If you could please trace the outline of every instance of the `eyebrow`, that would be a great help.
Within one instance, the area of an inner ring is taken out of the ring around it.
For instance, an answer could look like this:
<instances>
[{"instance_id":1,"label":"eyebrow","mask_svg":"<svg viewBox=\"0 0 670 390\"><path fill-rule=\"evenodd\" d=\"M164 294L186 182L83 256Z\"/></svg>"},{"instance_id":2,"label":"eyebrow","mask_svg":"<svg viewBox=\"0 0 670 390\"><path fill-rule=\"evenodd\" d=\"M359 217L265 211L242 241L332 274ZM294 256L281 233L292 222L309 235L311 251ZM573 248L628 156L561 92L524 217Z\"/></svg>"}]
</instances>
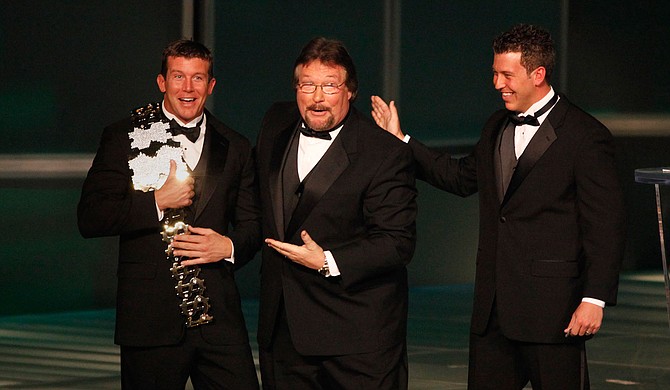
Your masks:
<instances>
[{"instance_id":1,"label":"eyebrow","mask_svg":"<svg viewBox=\"0 0 670 390\"><path fill-rule=\"evenodd\" d=\"M169 74L177 73L186 75L185 74L187 73L182 70L176 69L171 69L168 71L168 75ZM209 73L203 72L197 72L192 75L193 76L207 76L208 74Z\"/></svg>"},{"instance_id":2,"label":"eyebrow","mask_svg":"<svg viewBox=\"0 0 670 390\"><path fill-rule=\"evenodd\" d=\"M516 74L515 73L511 71L501 70L503 71L498 71L494 68L492 68L492 72L505 75L507 76L512 75Z\"/></svg>"}]
</instances>

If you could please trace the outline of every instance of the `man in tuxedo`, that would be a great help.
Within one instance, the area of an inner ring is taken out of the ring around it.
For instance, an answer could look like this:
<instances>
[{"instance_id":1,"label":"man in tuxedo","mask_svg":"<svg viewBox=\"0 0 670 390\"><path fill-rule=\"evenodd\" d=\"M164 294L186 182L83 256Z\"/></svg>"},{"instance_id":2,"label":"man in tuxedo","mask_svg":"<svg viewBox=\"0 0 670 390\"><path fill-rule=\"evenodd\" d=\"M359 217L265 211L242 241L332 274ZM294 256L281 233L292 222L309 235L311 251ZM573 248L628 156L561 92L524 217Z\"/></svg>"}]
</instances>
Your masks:
<instances>
[{"instance_id":1,"label":"man in tuxedo","mask_svg":"<svg viewBox=\"0 0 670 390\"><path fill-rule=\"evenodd\" d=\"M123 389L184 389L189 376L195 389L258 389L258 382L233 271L250 260L261 245L260 218L251 145L248 140L218 120L203 107L215 84L212 55L205 46L190 40L179 40L170 44L163 52L161 73L157 77L157 84L163 95L162 103L149 105L134 111L132 116L105 128L98 151L84 183L78 210L79 230L84 237L120 236L115 342L121 346L121 377ZM193 227L170 223L173 219Z\"/></svg>"},{"instance_id":2,"label":"man in tuxedo","mask_svg":"<svg viewBox=\"0 0 670 390\"><path fill-rule=\"evenodd\" d=\"M410 148L382 130L352 106L358 84L353 62L342 42L315 37L302 50L293 67L296 102L276 103L266 112L257 141L256 154L263 220L263 231L267 245L262 251L260 311L258 333L263 389L407 389L406 329L408 302L407 265L412 258L415 242L416 193Z\"/></svg>"},{"instance_id":3,"label":"man in tuxedo","mask_svg":"<svg viewBox=\"0 0 670 390\"><path fill-rule=\"evenodd\" d=\"M480 139L471 154L460 159L432 150L401 132L395 104L389 106L378 97L373 97L373 116L380 125L411 145L417 165L417 176L435 186L461 196L479 193L480 226L470 344L469 389L521 389L530 381L534 389L588 389L589 385L584 342L597 333L601 327L604 305L615 305L624 238L624 207L616 172L612 136L605 126L554 91L550 84L555 54L553 42L548 32L531 25L518 25L494 39L493 81L495 89L500 93L506 109L495 112L485 124Z\"/></svg>"}]
</instances>

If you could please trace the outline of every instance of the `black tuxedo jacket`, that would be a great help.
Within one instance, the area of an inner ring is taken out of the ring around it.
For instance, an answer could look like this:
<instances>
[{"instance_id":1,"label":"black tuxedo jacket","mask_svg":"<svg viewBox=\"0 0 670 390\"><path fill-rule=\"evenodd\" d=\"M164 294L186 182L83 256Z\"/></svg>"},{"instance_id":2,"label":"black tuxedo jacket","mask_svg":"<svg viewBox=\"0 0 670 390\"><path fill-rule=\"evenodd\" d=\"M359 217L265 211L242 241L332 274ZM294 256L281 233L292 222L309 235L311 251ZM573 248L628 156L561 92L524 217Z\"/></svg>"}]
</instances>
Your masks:
<instances>
[{"instance_id":1,"label":"black tuxedo jacket","mask_svg":"<svg viewBox=\"0 0 670 390\"><path fill-rule=\"evenodd\" d=\"M383 131L353 108L340 133L329 149L304 182L304 190L287 230L283 219L282 171L291 139L298 134L297 125L301 119L296 102L274 104L265 115L256 148L262 210L264 236L301 245L300 232L305 229L319 245L332 253L341 273L340 277L324 277L316 271L291 262L267 246L262 250L261 289L258 339L261 348L269 348L279 308L283 299L292 340L298 352L304 355L336 355L369 352L405 341L408 295L406 266L411 260L415 244L416 193L411 152L408 146Z\"/></svg>"},{"instance_id":2,"label":"black tuxedo jacket","mask_svg":"<svg viewBox=\"0 0 670 390\"><path fill-rule=\"evenodd\" d=\"M470 155L458 160L431 150L414 140L409 141L418 165L417 176L442 189L463 196L479 192L480 215L474 303L471 326L473 333L484 333L495 300L502 331L507 337L519 341L543 343L568 342L562 333L583 296L599 299L610 305L616 304L619 271L623 253L624 233L624 208L615 166L613 141L610 132L598 121L569 102L562 95L521 156L503 198L498 195L497 167L499 134L507 124L507 110L498 111L490 117L474 150Z\"/></svg>"},{"instance_id":3,"label":"black tuxedo jacket","mask_svg":"<svg viewBox=\"0 0 670 390\"><path fill-rule=\"evenodd\" d=\"M130 145L128 131L133 127L129 118L105 128L98 151L84 183L78 210L79 229L83 237L120 236L118 273L116 343L127 346L149 346L170 345L179 342L185 330L184 319L180 312L173 279L169 270L171 266L165 255L166 244L161 237L162 225L158 219L153 192L133 191L128 160ZM201 277L205 280L206 294L209 298L210 312L214 317L214 323L201 326L203 336L214 345L248 343L248 336L241 309L239 293L234 280L234 269L243 265L251 259L260 246L260 217L255 188L255 170L249 141L219 121L207 111L207 126L200 164L206 163L206 174L201 185L202 189L192 221L193 226L210 228L231 238L234 245L235 265L223 260L214 264L201 265Z\"/></svg>"}]
</instances>

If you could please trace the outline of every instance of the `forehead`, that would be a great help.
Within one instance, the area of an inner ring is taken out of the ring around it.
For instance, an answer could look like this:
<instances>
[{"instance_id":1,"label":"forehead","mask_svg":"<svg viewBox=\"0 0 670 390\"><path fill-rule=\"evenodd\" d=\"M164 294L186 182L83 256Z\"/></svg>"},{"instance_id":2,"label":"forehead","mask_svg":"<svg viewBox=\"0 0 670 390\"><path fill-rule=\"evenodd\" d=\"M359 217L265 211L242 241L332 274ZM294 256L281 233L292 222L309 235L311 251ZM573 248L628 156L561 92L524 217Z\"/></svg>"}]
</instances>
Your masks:
<instances>
[{"instance_id":1,"label":"forehead","mask_svg":"<svg viewBox=\"0 0 670 390\"><path fill-rule=\"evenodd\" d=\"M494 69L499 67L506 68L511 68L522 67L521 62L521 52L507 52L503 53L495 54L493 64Z\"/></svg>"},{"instance_id":2,"label":"forehead","mask_svg":"<svg viewBox=\"0 0 670 390\"><path fill-rule=\"evenodd\" d=\"M167 67L168 71L192 72L195 73L208 73L210 64L209 61L196 57L192 58L183 57L169 56L167 59Z\"/></svg>"},{"instance_id":3,"label":"forehead","mask_svg":"<svg viewBox=\"0 0 670 390\"><path fill-rule=\"evenodd\" d=\"M323 63L319 60L315 60L306 64L297 66L295 70L297 78L301 80L306 79L324 79L343 80L346 75L345 69L340 65Z\"/></svg>"}]
</instances>

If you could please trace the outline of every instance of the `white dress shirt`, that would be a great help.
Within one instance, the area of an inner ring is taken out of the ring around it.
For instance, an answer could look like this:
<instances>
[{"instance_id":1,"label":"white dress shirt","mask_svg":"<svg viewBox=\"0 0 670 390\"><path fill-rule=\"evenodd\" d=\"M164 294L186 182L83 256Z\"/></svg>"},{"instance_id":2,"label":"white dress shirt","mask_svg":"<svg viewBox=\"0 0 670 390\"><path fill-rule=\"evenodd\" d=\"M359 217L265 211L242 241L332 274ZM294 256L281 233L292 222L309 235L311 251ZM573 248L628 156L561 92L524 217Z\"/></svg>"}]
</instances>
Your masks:
<instances>
[{"instance_id":1,"label":"white dress shirt","mask_svg":"<svg viewBox=\"0 0 670 390\"><path fill-rule=\"evenodd\" d=\"M161 107L165 116L169 120L174 120L183 127L194 127L202 118L203 120L200 129L200 133L195 142L191 142L184 134L180 134L173 137L174 140L180 143L183 153L184 160L190 169L194 170L201 156L204 143L206 128L206 123L207 119L204 113L200 116L187 123L182 122L172 114L167 112L163 107Z\"/></svg>"},{"instance_id":2,"label":"white dress shirt","mask_svg":"<svg viewBox=\"0 0 670 390\"><path fill-rule=\"evenodd\" d=\"M164 109L164 101L161 106L163 113L168 120L174 120L183 127L193 127L202 119L199 135L195 142L191 142L184 134L179 134L173 137L175 141L179 142L182 149L182 156L189 169L194 170L198 163L202 154L204 143L206 130L207 118L204 111L202 115L185 124L175 116ZM234 243L229 239L231 246L231 258L224 258L224 260L229 262L234 263ZM163 219L164 213L157 206L159 221Z\"/></svg>"},{"instance_id":3,"label":"white dress shirt","mask_svg":"<svg viewBox=\"0 0 670 390\"><path fill-rule=\"evenodd\" d=\"M302 182L320 160L339 134L343 126L339 126L337 129L330 131L331 139L329 140L306 136L300 132L299 139L297 161L299 179ZM330 276L339 276L340 272L331 251L324 251L329 270Z\"/></svg>"},{"instance_id":4,"label":"white dress shirt","mask_svg":"<svg viewBox=\"0 0 670 390\"><path fill-rule=\"evenodd\" d=\"M515 135L514 139L515 145L515 152L517 159L520 157L538 130L540 126L534 126L525 124L515 126ZM532 115L539 110L552 99L555 93L552 87L548 93L540 100L532 105L528 110L518 115L522 116ZM540 116L536 118L541 125L556 104Z\"/></svg>"}]
</instances>

